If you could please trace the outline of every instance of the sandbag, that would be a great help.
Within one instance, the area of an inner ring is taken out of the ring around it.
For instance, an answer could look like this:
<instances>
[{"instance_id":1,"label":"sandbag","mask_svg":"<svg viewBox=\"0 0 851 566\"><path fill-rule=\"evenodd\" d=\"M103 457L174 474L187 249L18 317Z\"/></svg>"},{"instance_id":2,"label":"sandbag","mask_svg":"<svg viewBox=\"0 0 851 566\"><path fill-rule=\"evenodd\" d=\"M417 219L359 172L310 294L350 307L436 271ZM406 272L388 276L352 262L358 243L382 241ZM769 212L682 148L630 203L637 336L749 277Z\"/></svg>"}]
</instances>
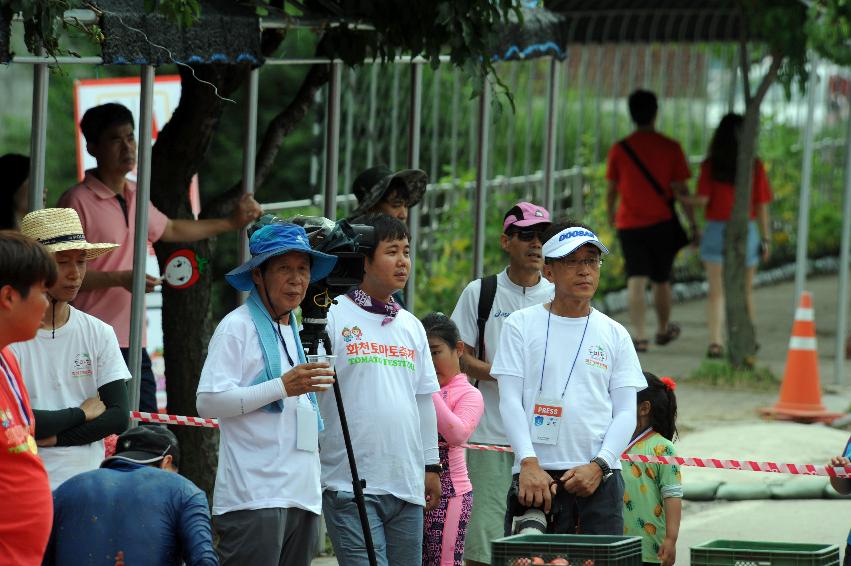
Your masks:
<instances>
[{"instance_id":1,"label":"sandbag","mask_svg":"<svg viewBox=\"0 0 851 566\"><path fill-rule=\"evenodd\" d=\"M819 499L824 497L825 487L829 482L827 478L796 478L770 485L769 489L773 499Z\"/></svg>"},{"instance_id":2,"label":"sandbag","mask_svg":"<svg viewBox=\"0 0 851 566\"><path fill-rule=\"evenodd\" d=\"M693 481L683 483L683 498L687 500L698 501L709 501L715 499L717 490L723 483L722 481Z\"/></svg>"},{"instance_id":3,"label":"sandbag","mask_svg":"<svg viewBox=\"0 0 851 566\"><path fill-rule=\"evenodd\" d=\"M762 483L724 483L718 489L716 493L716 499L721 499L735 501L761 499L768 499L772 496L768 486Z\"/></svg>"}]
</instances>

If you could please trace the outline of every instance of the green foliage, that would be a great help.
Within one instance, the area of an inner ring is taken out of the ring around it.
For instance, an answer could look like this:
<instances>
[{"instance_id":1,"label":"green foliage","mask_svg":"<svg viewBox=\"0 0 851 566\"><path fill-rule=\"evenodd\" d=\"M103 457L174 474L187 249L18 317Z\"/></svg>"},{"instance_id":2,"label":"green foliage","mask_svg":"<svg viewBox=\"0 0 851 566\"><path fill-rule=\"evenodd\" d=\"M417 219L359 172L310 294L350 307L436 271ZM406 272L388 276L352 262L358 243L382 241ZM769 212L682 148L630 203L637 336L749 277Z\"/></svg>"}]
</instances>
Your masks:
<instances>
[{"instance_id":1,"label":"green foliage","mask_svg":"<svg viewBox=\"0 0 851 566\"><path fill-rule=\"evenodd\" d=\"M769 390L775 390L779 381L770 369L766 367L761 367L750 369L739 369L735 368L725 361L705 360L689 375L689 381L708 385L714 387L720 387L734 389Z\"/></svg>"},{"instance_id":2,"label":"green foliage","mask_svg":"<svg viewBox=\"0 0 851 566\"><path fill-rule=\"evenodd\" d=\"M23 21L25 43L30 53L39 54L43 51L47 56L72 55L79 55L74 51L60 46L60 37L63 31L75 29L84 33L90 41L97 43L103 40L102 30L96 25L83 23L78 20L64 21L63 16L64 12L71 9L89 7L86 2L70 0L0 0L0 9L9 14L20 13Z\"/></svg>"},{"instance_id":3,"label":"green foliage","mask_svg":"<svg viewBox=\"0 0 851 566\"><path fill-rule=\"evenodd\" d=\"M783 57L783 62L778 73L777 80L785 86L788 97L792 83L797 80L802 88L805 84L807 77L806 63L807 59L807 32L805 24L807 20L807 10L803 3L798 0L742 0L743 12L746 16L749 36L765 42L767 51L772 55Z\"/></svg>"},{"instance_id":4,"label":"green foliage","mask_svg":"<svg viewBox=\"0 0 851 566\"><path fill-rule=\"evenodd\" d=\"M806 29L812 47L821 55L844 66L851 64L851 45L848 41L851 36L851 4L846 0L820 0L810 3Z\"/></svg>"}]
</instances>

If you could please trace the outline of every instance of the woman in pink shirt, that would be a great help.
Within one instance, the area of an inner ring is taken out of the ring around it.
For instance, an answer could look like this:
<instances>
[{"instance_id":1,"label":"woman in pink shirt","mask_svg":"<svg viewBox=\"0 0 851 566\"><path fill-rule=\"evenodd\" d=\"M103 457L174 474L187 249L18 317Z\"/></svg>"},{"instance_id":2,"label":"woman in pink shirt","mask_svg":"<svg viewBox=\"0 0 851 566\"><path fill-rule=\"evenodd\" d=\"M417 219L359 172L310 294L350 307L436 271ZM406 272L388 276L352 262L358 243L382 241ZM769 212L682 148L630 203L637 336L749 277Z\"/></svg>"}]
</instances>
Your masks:
<instances>
[{"instance_id":1,"label":"woman in pink shirt","mask_svg":"<svg viewBox=\"0 0 851 566\"><path fill-rule=\"evenodd\" d=\"M464 451L461 445L467 441L475 429L484 411L483 399L480 392L470 384L466 375L460 371L460 358L464 351L464 344L454 323L443 313L432 313L422 320L427 336L434 365L441 388L433 397L437 416L441 473L441 500L439 506L425 514L423 545L423 566L462 566L466 531L472 509L473 494L466 467Z\"/></svg>"}]
</instances>

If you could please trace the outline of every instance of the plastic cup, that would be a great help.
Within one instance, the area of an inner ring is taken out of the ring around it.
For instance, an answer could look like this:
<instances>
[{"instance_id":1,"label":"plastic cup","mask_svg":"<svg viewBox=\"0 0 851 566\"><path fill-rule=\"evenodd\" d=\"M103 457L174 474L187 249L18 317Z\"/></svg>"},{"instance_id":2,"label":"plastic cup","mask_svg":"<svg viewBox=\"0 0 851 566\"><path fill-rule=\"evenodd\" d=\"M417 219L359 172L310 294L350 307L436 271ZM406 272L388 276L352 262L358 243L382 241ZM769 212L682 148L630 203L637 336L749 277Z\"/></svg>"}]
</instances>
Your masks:
<instances>
[{"instance_id":1,"label":"plastic cup","mask_svg":"<svg viewBox=\"0 0 851 566\"><path fill-rule=\"evenodd\" d=\"M328 363L331 369L333 369L335 361L336 355L326 354L316 354L312 355L307 355L306 358L308 363L319 363L324 362ZM325 389L331 388L333 384L327 383L317 383L313 386ZM313 377L312 380L327 379L329 376Z\"/></svg>"}]
</instances>

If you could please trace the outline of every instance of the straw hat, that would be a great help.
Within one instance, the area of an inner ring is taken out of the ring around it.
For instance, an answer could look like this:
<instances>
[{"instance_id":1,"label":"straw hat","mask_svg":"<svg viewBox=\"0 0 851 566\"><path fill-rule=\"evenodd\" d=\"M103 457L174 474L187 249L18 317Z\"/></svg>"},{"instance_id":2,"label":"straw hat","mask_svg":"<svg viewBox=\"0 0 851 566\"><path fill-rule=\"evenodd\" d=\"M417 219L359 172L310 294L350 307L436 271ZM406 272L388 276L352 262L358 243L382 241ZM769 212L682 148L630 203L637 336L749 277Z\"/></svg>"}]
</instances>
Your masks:
<instances>
[{"instance_id":1,"label":"straw hat","mask_svg":"<svg viewBox=\"0 0 851 566\"><path fill-rule=\"evenodd\" d=\"M24 216L21 222L21 232L25 235L36 240L46 247L49 252L54 253L67 250L86 250L86 260L93 259L111 251L120 246L113 243L87 243L78 214L73 208L48 208L31 212Z\"/></svg>"}]
</instances>

